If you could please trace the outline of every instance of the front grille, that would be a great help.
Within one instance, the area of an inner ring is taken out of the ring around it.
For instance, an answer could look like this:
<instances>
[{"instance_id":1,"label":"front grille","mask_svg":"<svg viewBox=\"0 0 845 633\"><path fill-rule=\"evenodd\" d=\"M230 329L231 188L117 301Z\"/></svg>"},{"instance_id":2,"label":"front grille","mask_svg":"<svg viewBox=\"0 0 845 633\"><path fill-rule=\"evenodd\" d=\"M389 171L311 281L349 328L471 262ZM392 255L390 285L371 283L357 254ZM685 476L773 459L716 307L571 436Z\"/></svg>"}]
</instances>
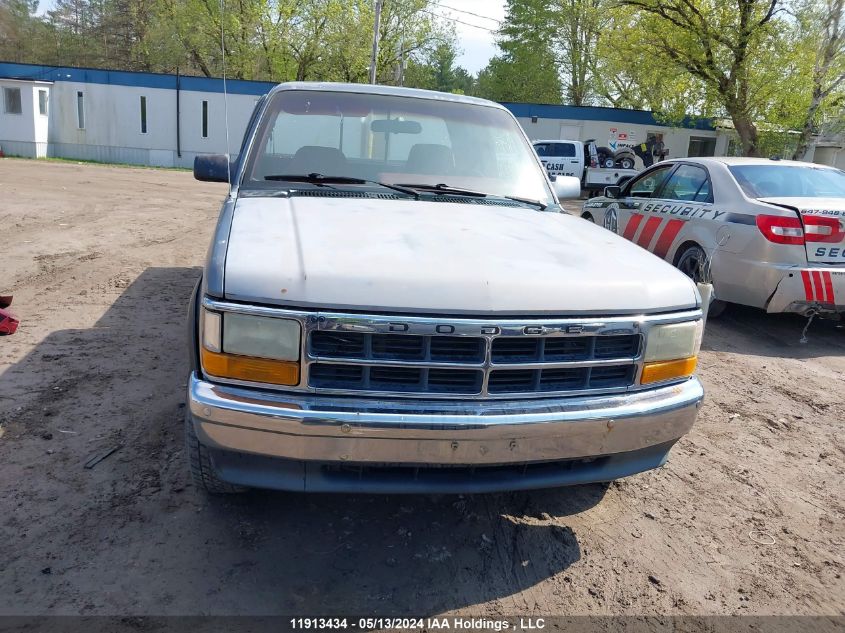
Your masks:
<instances>
[{"instance_id":1,"label":"front grille","mask_svg":"<svg viewBox=\"0 0 845 633\"><path fill-rule=\"evenodd\" d=\"M373 334L326 331L316 331L311 334L309 352L313 357L347 359L445 362L468 363L482 363L485 357L485 339L478 337L428 336L393 334Z\"/></svg>"},{"instance_id":2,"label":"front grille","mask_svg":"<svg viewBox=\"0 0 845 633\"><path fill-rule=\"evenodd\" d=\"M632 385L636 377L636 362L640 352L641 336L637 334L550 336L535 335L471 336L379 333L314 329L307 338L307 350L309 359L308 386L316 389L342 392L485 396L565 394L595 390L623 390Z\"/></svg>"},{"instance_id":3,"label":"front grille","mask_svg":"<svg viewBox=\"0 0 845 633\"><path fill-rule=\"evenodd\" d=\"M362 366L317 362L310 366L310 386L318 388L364 391L410 392L436 394L477 394L481 391L483 375L481 369L448 369L390 366Z\"/></svg>"},{"instance_id":4,"label":"front grille","mask_svg":"<svg viewBox=\"0 0 845 633\"><path fill-rule=\"evenodd\" d=\"M496 364L535 362L557 362L587 360L594 359L598 360L629 359L638 355L640 335L614 335L608 336L557 337L502 337L494 339L492 345L492 361Z\"/></svg>"},{"instance_id":5,"label":"front grille","mask_svg":"<svg viewBox=\"0 0 845 633\"><path fill-rule=\"evenodd\" d=\"M633 364L576 368L556 367L539 369L507 370L492 370L489 379L488 391L492 394L508 393L555 392L579 391L586 389L612 389L628 387L632 382L635 368Z\"/></svg>"}]
</instances>

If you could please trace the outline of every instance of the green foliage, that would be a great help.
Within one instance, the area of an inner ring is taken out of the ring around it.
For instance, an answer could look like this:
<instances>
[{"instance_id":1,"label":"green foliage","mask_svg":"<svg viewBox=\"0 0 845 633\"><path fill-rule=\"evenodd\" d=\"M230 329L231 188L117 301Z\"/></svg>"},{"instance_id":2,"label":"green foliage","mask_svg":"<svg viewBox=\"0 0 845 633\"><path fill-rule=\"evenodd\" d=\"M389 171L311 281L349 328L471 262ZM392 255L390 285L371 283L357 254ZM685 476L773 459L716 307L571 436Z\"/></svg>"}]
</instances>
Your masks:
<instances>
[{"instance_id":1,"label":"green foliage","mask_svg":"<svg viewBox=\"0 0 845 633\"><path fill-rule=\"evenodd\" d=\"M225 0L222 21L220 0L58 0L53 10L43 17L36 15L36 0L0 0L0 59L61 65L102 67L218 76L222 75L221 25L224 33L226 73L233 78L281 81L298 80L344 81L367 81L373 32L374 0ZM384 3L379 39L378 78L381 83L399 83L401 65L410 63L429 64L432 52L441 44L450 44L454 52L454 33L450 25L434 17L431 0L389 0ZM465 89L472 84L464 70L464 79L452 78L456 89Z\"/></svg>"},{"instance_id":2,"label":"green foliage","mask_svg":"<svg viewBox=\"0 0 845 633\"><path fill-rule=\"evenodd\" d=\"M524 101L538 103L561 103L563 88L557 68L558 64L551 47L553 28L548 0L508 0L507 15L496 42L503 53L494 57L478 76L478 94L487 98L502 101Z\"/></svg>"},{"instance_id":3,"label":"green foliage","mask_svg":"<svg viewBox=\"0 0 845 633\"><path fill-rule=\"evenodd\" d=\"M475 79L463 68L455 64L458 52L454 43L449 41L445 41L437 44L432 50L428 51L416 58L412 58L404 71L403 84L407 86L454 93L471 94L475 93Z\"/></svg>"}]
</instances>

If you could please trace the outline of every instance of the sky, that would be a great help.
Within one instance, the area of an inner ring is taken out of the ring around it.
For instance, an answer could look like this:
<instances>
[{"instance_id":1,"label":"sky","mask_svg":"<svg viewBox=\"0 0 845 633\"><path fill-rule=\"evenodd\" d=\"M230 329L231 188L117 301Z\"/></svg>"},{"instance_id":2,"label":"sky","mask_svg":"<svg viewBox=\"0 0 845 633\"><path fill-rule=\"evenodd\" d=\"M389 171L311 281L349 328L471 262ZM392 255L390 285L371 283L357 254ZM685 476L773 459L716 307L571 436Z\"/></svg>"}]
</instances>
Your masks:
<instances>
[{"instance_id":1,"label":"sky","mask_svg":"<svg viewBox=\"0 0 845 633\"><path fill-rule=\"evenodd\" d=\"M497 29L505 16L505 0L432 0L434 5L432 11L453 21L458 38L459 47L463 51L456 62L470 73L474 74L487 65L488 60L497 53L493 30Z\"/></svg>"}]
</instances>

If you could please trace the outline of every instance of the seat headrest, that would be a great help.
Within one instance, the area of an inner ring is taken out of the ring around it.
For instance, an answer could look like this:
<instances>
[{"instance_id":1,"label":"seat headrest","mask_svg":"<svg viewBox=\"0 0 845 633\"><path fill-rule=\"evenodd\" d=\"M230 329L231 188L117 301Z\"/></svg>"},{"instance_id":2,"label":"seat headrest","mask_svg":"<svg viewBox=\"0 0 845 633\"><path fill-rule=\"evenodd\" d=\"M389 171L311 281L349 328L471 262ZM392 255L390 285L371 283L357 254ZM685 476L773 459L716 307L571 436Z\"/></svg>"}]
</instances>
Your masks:
<instances>
[{"instance_id":1,"label":"seat headrest","mask_svg":"<svg viewBox=\"0 0 845 633\"><path fill-rule=\"evenodd\" d=\"M416 144L411 147L406 164L407 170L413 173L428 174L448 174L453 170L455 165L453 152L448 146L440 144Z\"/></svg>"},{"instance_id":2,"label":"seat headrest","mask_svg":"<svg viewBox=\"0 0 845 633\"><path fill-rule=\"evenodd\" d=\"M297 150L293 157L289 168L292 173L300 174L319 173L329 176L346 175L344 171L347 161L343 153L337 148L318 146L303 146Z\"/></svg>"}]
</instances>

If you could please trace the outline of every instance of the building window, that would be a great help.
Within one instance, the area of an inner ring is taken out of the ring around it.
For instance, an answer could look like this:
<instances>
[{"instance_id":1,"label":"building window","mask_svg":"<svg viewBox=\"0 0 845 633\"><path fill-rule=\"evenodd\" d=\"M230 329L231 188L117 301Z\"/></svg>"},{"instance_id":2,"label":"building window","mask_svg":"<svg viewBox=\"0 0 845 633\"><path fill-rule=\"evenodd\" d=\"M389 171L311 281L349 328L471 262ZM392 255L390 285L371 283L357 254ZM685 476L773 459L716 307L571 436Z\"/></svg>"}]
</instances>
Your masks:
<instances>
[{"instance_id":1,"label":"building window","mask_svg":"<svg viewBox=\"0 0 845 633\"><path fill-rule=\"evenodd\" d=\"M707 157L715 155L715 147L716 141L715 137L701 137L691 136L689 140L688 151L687 156L692 157Z\"/></svg>"},{"instance_id":2,"label":"building window","mask_svg":"<svg viewBox=\"0 0 845 633\"><path fill-rule=\"evenodd\" d=\"M203 100L202 103L202 138L208 138L208 101Z\"/></svg>"},{"instance_id":3,"label":"building window","mask_svg":"<svg viewBox=\"0 0 845 633\"><path fill-rule=\"evenodd\" d=\"M38 95L39 113L42 115L47 115L48 94L46 90L39 90Z\"/></svg>"},{"instance_id":4,"label":"building window","mask_svg":"<svg viewBox=\"0 0 845 633\"><path fill-rule=\"evenodd\" d=\"M85 123L84 100L84 95L82 91L77 91L77 121L79 129L85 129Z\"/></svg>"},{"instance_id":5,"label":"building window","mask_svg":"<svg viewBox=\"0 0 845 633\"><path fill-rule=\"evenodd\" d=\"M140 96L140 127L142 135L147 133L147 105L146 96Z\"/></svg>"},{"instance_id":6,"label":"building window","mask_svg":"<svg viewBox=\"0 0 845 633\"><path fill-rule=\"evenodd\" d=\"M21 93L20 88L8 88L4 88L4 96L5 112L8 114L22 114Z\"/></svg>"}]
</instances>

